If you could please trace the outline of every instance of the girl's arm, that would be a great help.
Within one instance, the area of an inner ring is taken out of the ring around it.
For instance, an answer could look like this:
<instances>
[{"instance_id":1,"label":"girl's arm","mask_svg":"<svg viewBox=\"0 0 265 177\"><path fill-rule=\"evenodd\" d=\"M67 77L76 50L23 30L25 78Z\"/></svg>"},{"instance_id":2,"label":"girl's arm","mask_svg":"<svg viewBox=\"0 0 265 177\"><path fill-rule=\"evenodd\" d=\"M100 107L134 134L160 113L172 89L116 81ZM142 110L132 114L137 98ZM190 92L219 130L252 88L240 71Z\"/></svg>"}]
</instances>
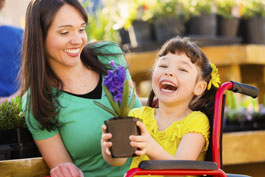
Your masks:
<instances>
[{"instance_id":1,"label":"girl's arm","mask_svg":"<svg viewBox=\"0 0 265 177\"><path fill-rule=\"evenodd\" d=\"M137 124L140 127L141 131L141 136L132 136L130 137L131 143L132 146L141 149L136 151L137 156L138 155L142 155L146 154L151 160L197 160L198 157L202 150L205 145L206 141L202 135L198 133L189 133L183 136L180 143L175 155L174 156L165 151L152 137L147 130L142 122L138 121Z\"/></svg>"},{"instance_id":2,"label":"girl's arm","mask_svg":"<svg viewBox=\"0 0 265 177\"><path fill-rule=\"evenodd\" d=\"M120 166L124 165L127 160L127 158L113 158L111 157L111 153L109 148L112 146L112 142L109 141L112 136L111 133L107 133L106 130L106 125L104 125L102 126L102 130L101 147L102 155L105 160L109 164L113 166Z\"/></svg>"},{"instance_id":3,"label":"girl's arm","mask_svg":"<svg viewBox=\"0 0 265 177\"><path fill-rule=\"evenodd\" d=\"M41 140L35 140L36 145L37 145L39 150L50 169L50 173L51 177L57 177L55 176L66 177L73 177L77 176L84 177L84 176L81 170L73 164L72 160L64 145L60 136L60 134L56 134L56 135L47 139Z\"/></svg>"}]
</instances>

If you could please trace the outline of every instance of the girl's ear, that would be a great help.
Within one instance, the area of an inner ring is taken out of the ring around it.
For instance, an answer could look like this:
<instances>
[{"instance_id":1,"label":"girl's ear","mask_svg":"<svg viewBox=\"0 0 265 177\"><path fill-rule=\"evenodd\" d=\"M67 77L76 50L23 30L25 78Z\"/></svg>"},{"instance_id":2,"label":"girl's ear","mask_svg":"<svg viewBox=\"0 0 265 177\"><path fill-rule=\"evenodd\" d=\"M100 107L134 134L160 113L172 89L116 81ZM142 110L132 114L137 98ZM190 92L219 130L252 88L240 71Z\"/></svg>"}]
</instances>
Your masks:
<instances>
[{"instance_id":1,"label":"girl's ear","mask_svg":"<svg viewBox=\"0 0 265 177\"><path fill-rule=\"evenodd\" d=\"M198 96L199 95L200 95L204 92L207 87L207 82L202 80L198 81L196 85L194 90L194 94Z\"/></svg>"}]
</instances>

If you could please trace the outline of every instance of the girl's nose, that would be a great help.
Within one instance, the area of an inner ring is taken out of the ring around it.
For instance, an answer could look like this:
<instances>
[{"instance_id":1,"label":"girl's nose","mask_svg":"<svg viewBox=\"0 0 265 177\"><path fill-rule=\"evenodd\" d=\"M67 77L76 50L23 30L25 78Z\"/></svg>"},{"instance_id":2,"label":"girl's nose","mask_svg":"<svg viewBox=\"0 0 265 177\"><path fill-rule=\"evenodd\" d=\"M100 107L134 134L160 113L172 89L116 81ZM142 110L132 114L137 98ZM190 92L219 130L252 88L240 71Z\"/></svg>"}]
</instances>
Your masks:
<instances>
[{"instance_id":1,"label":"girl's nose","mask_svg":"<svg viewBox=\"0 0 265 177\"><path fill-rule=\"evenodd\" d=\"M172 76L174 75L170 72L166 71L165 74L167 76Z\"/></svg>"}]
</instances>

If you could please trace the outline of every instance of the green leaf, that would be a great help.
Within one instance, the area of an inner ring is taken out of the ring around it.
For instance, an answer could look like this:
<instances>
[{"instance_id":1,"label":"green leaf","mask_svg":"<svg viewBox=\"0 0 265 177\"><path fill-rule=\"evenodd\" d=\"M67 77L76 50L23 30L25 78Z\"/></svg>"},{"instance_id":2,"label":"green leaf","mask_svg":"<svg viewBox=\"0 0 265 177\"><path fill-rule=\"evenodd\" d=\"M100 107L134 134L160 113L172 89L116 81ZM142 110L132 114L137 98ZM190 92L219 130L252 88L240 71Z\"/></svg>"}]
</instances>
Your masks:
<instances>
[{"instance_id":1,"label":"green leaf","mask_svg":"<svg viewBox=\"0 0 265 177\"><path fill-rule=\"evenodd\" d=\"M97 101L94 101L95 104L103 109L116 117L118 116L113 110L109 108Z\"/></svg>"},{"instance_id":2,"label":"green leaf","mask_svg":"<svg viewBox=\"0 0 265 177\"><path fill-rule=\"evenodd\" d=\"M132 97L127 109L127 115L128 113L132 107L136 99L135 91L135 87L134 85L133 90Z\"/></svg>"},{"instance_id":3,"label":"green leaf","mask_svg":"<svg viewBox=\"0 0 265 177\"><path fill-rule=\"evenodd\" d=\"M125 117L128 116L127 105L128 107L129 92L129 85L127 80L125 80L123 89L123 93L121 105L120 114L121 117Z\"/></svg>"},{"instance_id":4,"label":"green leaf","mask_svg":"<svg viewBox=\"0 0 265 177\"><path fill-rule=\"evenodd\" d=\"M110 103L114 111L117 115L120 115L120 109L116 102L114 101L113 97L105 85L102 84L102 86L104 90L108 100L109 100Z\"/></svg>"}]
</instances>

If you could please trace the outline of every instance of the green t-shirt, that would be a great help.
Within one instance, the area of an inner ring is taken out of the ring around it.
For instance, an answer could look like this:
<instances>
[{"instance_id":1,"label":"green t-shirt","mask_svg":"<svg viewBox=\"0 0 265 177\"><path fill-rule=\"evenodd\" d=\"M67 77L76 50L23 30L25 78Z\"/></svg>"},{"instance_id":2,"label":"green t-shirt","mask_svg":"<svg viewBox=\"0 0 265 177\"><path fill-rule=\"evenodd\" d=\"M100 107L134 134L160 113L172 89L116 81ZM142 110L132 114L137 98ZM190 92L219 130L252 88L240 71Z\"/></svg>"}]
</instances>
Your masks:
<instances>
[{"instance_id":1,"label":"green t-shirt","mask_svg":"<svg viewBox=\"0 0 265 177\"><path fill-rule=\"evenodd\" d=\"M83 172L86 177L104 176L123 176L128 169L131 161L131 159L126 162L126 164L120 167L113 167L107 164L101 154L101 148L100 144L101 136L101 127L104 123L104 121L114 117L93 103L93 100L96 100L111 108L111 107L106 97L103 88L101 98L102 99L90 99L78 97L67 93L61 92L58 98L61 105L60 112L58 118L58 124L59 128L53 131L41 130L39 122L35 120L32 114L28 117L31 123L30 125L27 119L27 124L35 140L40 140L50 138L60 132L63 142L73 161ZM110 59L126 67L126 63L122 54L117 56L109 56L99 57L100 61L104 63L109 63ZM116 44L108 42L107 45L100 50L101 52L116 53L122 53L121 49ZM141 105L140 101L137 97L133 107L140 107ZM26 94L23 98L23 107L25 110L26 102ZM129 73L127 69L127 78L130 78ZM100 43L96 45L102 45Z\"/></svg>"}]
</instances>

